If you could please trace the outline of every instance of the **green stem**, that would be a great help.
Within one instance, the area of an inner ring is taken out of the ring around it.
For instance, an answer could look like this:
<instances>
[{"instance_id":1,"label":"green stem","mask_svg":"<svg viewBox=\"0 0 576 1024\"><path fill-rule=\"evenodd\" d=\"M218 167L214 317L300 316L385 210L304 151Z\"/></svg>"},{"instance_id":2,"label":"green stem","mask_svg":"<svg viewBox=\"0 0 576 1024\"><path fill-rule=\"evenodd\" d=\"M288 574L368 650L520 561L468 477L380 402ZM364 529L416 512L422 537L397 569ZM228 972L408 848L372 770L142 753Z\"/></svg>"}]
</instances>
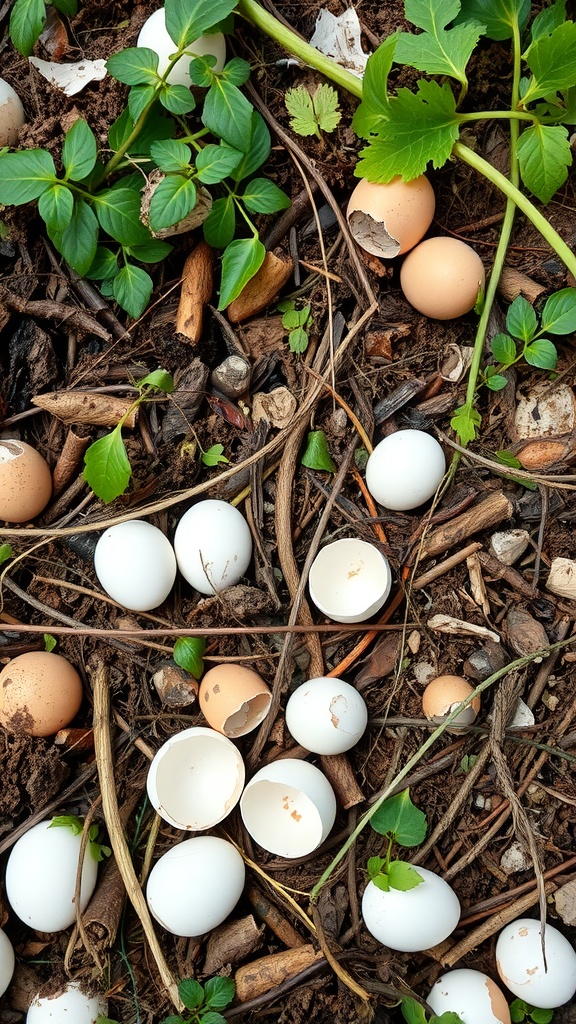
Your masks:
<instances>
[{"instance_id":1,"label":"green stem","mask_svg":"<svg viewBox=\"0 0 576 1024\"><path fill-rule=\"evenodd\" d=\"M472 122L478 120L488 120L501 119L521 121L529 121L535 124L539 123L538 119L533 115L529 113L515 110L496 110L494 111L485 111L473 112L465 114L458 114L457 116L459 123Z\"/></svg>"}]
</instances>

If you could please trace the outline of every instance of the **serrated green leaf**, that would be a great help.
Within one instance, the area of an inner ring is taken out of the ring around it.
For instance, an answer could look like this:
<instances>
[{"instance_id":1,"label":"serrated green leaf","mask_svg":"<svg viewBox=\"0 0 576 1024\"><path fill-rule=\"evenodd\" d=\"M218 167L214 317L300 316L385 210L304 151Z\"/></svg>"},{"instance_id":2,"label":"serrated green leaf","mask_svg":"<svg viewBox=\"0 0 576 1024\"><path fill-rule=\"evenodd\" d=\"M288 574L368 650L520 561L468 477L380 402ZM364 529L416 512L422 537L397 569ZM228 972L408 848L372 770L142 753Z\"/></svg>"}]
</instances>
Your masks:
<instances>
[{"instance_id":1,"label":"serrated green leaf","mask_svg":"<svg viewBox=\"0 0 576 1024\"><path fill-rule=\"evenodd\" d=\"M179 49L184 47L196 39L230 15L236 6L235 0L192 0L165 0L166 28L171 38Z\"/></svg>"},{"instance_id":2,"label":"serrated green leaf","mask_svg":"<svg viewBox=\"0 0 576 1024\"><path fill-rule=\"evenodd\" d=\"M150 149L150 154L152 158L161 170L165 172L176 172L188 169L191 163L192 155L190 147L184 143L174 140L163 140L153 144Z\"/></svg>"},{"instance_id":3,"label":"serrated green leaf","mask_svg":"<svg viewBox=\"0 0 576 1024\"><path fill-rule=\"evenodd\" d=\"M17 206L36 199L56 181L56 175L54 162L49 152L43 149L31 149L12 153L3 153L0 157L0 203L4 205L12 205Z\"/></svg>"},{"instance_id":4,"label":"serrated green leaf","mask_svg":"<svg viewBox=\"0 0 576 1024\"><path fill-rule=\"evenodd\" d=\"M235 239L226 248L222 256L222 266L221 283L218 309L223 310L239 295L246 284L257 272L264 260L266 253L265 248L256 235L246 239Z\"/></svg>"},{"instance_id":5,"label":"serrated green leaf","mask_svg":"<svg viewBox=\"0 0 576 1024\"><path fill-rule=\"evenodd\" d=\"M201 1006L204 1000L204 990L201 984L194 979L183 979L178 984L178 993L186 1008L190 1010L194 1010Z\"/></svg>"},{"instance_id":6,"label":"serrated green leaf","mask_svg":"<svg viewBox=\"0 0 576 1024\"><path fill-rule=\"evenodd\" d=\"M271 147L271 136L265 121L257 111L253 111L251 118L251 130L249 146L240 162L229 175L235 182L239 182L247 178L260 168L268 158Z\"/></svg>"},{"instance_id":7,"label":"serrated green leaf","mask_svg":"<svg viewBox=\"0 0 576 1024\"><path fill-rule=\"evenodd\" d=\"M326 83L321 83L312 96L312 100L316 119L320 129L328 133L334 131L341 119L341 114L338 110L338 95L335 89L330 85Z\"/></svg>"},{"instance_id":8,"label":"serrated green leaf","mask_svg":"<svg viewBox=\"0 0 576 1024\"><path fill-rule=\"evenodd\" d=\"M99 439L88 448L84 457L85 466L83 476L97 497L107 504L119 497L126 489L129 483L131 475L131 468L122 437L120 427L116 427L112 432Z\"/></svg>"},{"instance_id":9,"label":"serrated green leaf","mask_svg":"<svg viewBox=\"0 0 576 1024\"><path fill-rule=\"evenodd\" d=\"M114 252L106 247L98 245L94 259L89 269L85 274L88 279L97 280L103 280L114 277L118 271L118 255Z\"/></svg>"},{"instance_id":10,"label":"serrated green leaf","mask_svg":"<svg viewBox=\"0 0 576 1024\"><path fill-rule=\"evenodd\" d=\"M204 984L205 1002L205 1006L214 1010L218 1010L226 1008L233 1000L235 993L235 983L233 979L226 977L217 976L208 979Z\"/></svg>"},{"instance_id":11,"label":"serrated green leaf","mask_svg":"<svg viewBox=\"0 0 576 1024\"><path fill-rule=\"evenodd\" d=\"M48 228L49 236L58 250L73 269L82 276L88 271L92 264L96 253L98 241L98 222L93 211L86 201L82 199L75 199L72 216L68 225L63 232L53 232Z\"/></svg>"},{"instance_id":12,"label":"serrated green leaf","mask_svg":"<svg viewBox=\"0 0 576 1024\"><path fill-rule=\"evenodd\" d=\"M130 115L131 121L135 124L139 119L142 114L152 101L156 93L154 86L146 85L131 86L128 99L128 108Z\"/></svg>"},{"instance_id":13,"label":"serrated green leaf","mask_svg":"<svg viewBox=\"0 0 576 1024\"><path fill-rule=\"evenodd\" d=\"M62 150L62 160L66 174L66 178L75 181L80 181L88 176L94 168L97 158L97 145L95 137L87 122L80 117L66 133Z\"/></svg>"},{"instance_id":14,"label":"serrated green leaf","mask_svg":"<svg viewBox=\"0 0 576 1024\"><path fill-rule=\"evenodd\" d=\"M287 91L285 95L285 104L290 116L290 125L293 131L303 137L314 135L320 136L318 124L314 111L311 95L305 87L299 86Z\"/></svg>"},{"instance_id":15,"label":"serrated green leaf","mask_svg":"<svg viewBox=\"0 0 576 1024\"><path fill-rule=\"evenodd\" d=\"M209 144L197 155L196 162L197 178L205 184L214 184L218 183L231 174L243 158L243 154L239 151L230 146Z\"/></svg>"},{"instance_id":16,"label":"serrated green leaf","mask_svg":"<svg viewBox=\"0 0 576 1024\"><path fill-rule=\"evenodd\" d=\"M70 829L73 835L79 835L82 833L84 824L82 819L76 815L60 815L52 818L48 827L50 828L63 827Z\"/></svg>"},{"instance_id":17,"label":"serrated green leaf","mask_svg":"<svg viewBox=\"0 0 576 1024\"><path fill-rule=\"evenodd\" d=\"M508 334L500 333L494 337L491 343L491 350L493 355L497 362L507 366L511 365L515 361L517 354L516 343Z\"/></svg>"},{"instance_id":18,"label":"serrated green leaf","mask_svg":"<svg viewBox=\"0 0 576 1024\"><path fill-rule=\"evenodd\" d=\"M311 469L317 470L321 470L334 473L337 468L330 455L326 436L323 430L316 430L308 432L306 447L301 459L301 464Z\"/></svg>"},{"instance_id":19,"label":"serrated green leaf","mask_svg":"<svg viewBox=\"0 0 576 1024\"><path fill-rule=\"evenodd\" d=\"M426 1024L426 1016L423 1006L411 997L403 997L400 1004L402 1014L406 1024Z\"/></svg>"},{"instance_id":20,"label":"serrated green leaf","mask_svg":"<svg viewBox=\"0 0 576 1024\"><path fill-rule=\"evenodd\" d=\"M147 387L156 389L166 394L171 394L174 390L174 381L172 375L167 371L162 368L158 368L136 382L136 387L140 390Z\"/></svg>"},{"instance_id":21,"label":"serrated green leaf","mask_svg":"<svg viewBox=\"0 0 576 1024\"><path fill-rule=\"evenodd\" d=\"M557 26L550 35L541 36L532 43L523 56L532 74L528 87L523 97L523 103L528 104L539 98L545 98L558 91L570 88L576 84L576 23L570 21Z\"/></svg>"},{"instance_id":22,"label":"serrated green leaf","mask_svg":"<svg viewBox=\"0 0 576 1024\"><path fill-rule=\"evenodd\" d=\"M126 247L126 253L141 262L148 263L155 263L161 261L171 252L173 247L168 243L160 239L151 238L148 242Z\"/></svg>"},{"instance_id":23,"label":"serrated green leaf","mask_svg":"<svg viewBox=\"0 0 576 1024\"><path fill-rule=\"evenodd\" d=\"M14 46L23 56L27 57L31 55L34 45L42 31L46 20L46 8L44 0L16 0L11 12L9 26L9 32L11 40Z\"/></svg>"},{"instance_id":24,"label":"serrated green leaf","mask_svg":"<svg viewBox=\"0 0 576 1024\"><path fill-rule=\"evenodd\" d=\"M521 294L511 304L508 310L506 318L506 325L509 332L512 336L526 342L531 340L535 335L537 328L537 320L535 312L532 306Z\"/></svg>"},{"instance_id":25,"label":"serrated green leaf","mask_svg":"<svg viewBox=\"0 0 576 1024\"><path fill-rule=\"evenodd\" d=\"M408 891L416 887L424 881L423 877L418 872L414 867L400 860L392 860L389 865L387 871L390 887L400 891Z\"/></svg>"},{"instance_id":26,"label":"serrated green leaf","mask_svg":"<svg viewBox=\"0 0 576 1024\"><path fill-rule=\"evenodd\" d=\"M566 20L566 0L557 0L550 6L545 8L536 15L530 27L530 32L531 40L534 41L541 36L549 34Z\"/></svg>"},{"instance_id":27,"label":"serrated green leaf","mask_svg":"<svg viewBox=\"0 0 576 1024\"><path fill-rule=\"evenodd\" d=\"M224 249L234 238L236 223L236 210L233 198L231 195L215 200L208 216L203 225L203 232L205 240L213 247Z\"/></svg>"},{"instance_id":28,"label":"serrated green leaf","mask_svg":"<svg viewBox=\"0 0 576 1024\"><path fill-rule=\"evenodd\" d=\"M130 155L134 156L139 155L148 156L153 142L173 137L176 130L176 123L171 117L167 117L160 105L155 103L146 117L144 126L129 149ZM127 107L112 125L108 133L108 140L112 150L117 151L123 147L132 133L134 126Z\"/></svg>"},{"instance_id":29,"label":"serrated green leaf","mask_svg":"<svg viewBox=\"0 0 576 1024\"><path fill-rule=\"evenodd\" d=\"M566 335L576 331L576 288L570 287L561 290L550 296L546 302L541 315L541 331L555 335Z\"/></svg>"},{"instance_id":30,"label":"serrated green leaf","mask_svg":"<svg viewBox=\"0 0 576 1024\"><path fill-rule=\"evenodd\" d=\"M508 383L507 378L499 374L494 374L484 381L489 390L496 392L502 390L506 387Z\"/></svg>"},{"instance_id":31,"label":"serrated green leaf","mask_svg":"<svg viewBox=\"0 0 576 1024\"><path fill-rule=\"evenodd\" d=\"M114 297L119 304L132 318L136 319L144 312L152 294L153 282L148 273L142 269L131 264L127 263L119 272L113 280L113 291Z\"/></svg>"},{"instance_id":32,"label":"serrated green leaf","mask_svg":"<svg viewBox=\"0 0 576 1024\"><path fill-rule=\"evenodd\" d=\"M375 856L368 859L367 866L367 871L370 879L373 880L381 873L386 862L384 858Z\"/></svg>"},{"instance_id":33,"label":"serrated green leaf","mask_svg":"<svg viewBox=\"0 0 576 1024\"><path fill-rule=\"evenodd\" d=\"M174 646L173 655L174 661L181 667L199 680L204 672L204 663L203 658L206 648L206 640L202 637L182 637L177 639Z\"/></svg>"},{"instance_id":34,"label":"serrated green leaf","mask_svg":"<svg viewBox=\"0 0 576 1024\"><path fill-rule=\"evenodd\" d=\"M395 59L398 63L405 64L430 74L449 75L465 85L467 80L465 70L471 55L484 29L484 25L473 21L447 29L446 27L453 19L460 9L459 0L406 0L405 9L407 19L424 31L418 35L403 32L399 34L395 52Z\"/></svg>"},{"instance_id":35,"label":"serrated green leaf","mask_svg":"<svg viewBox=\"0 0 576 1024\"><path fill-rule=\"evenodd\" d=\"M94 201L97 218L103 230L113 239L123 245L128 246L147 242L150 237L149 233L140 221L140 196L138 192L130 188L118 187L106 189L94 196Z\"/></svg>"},{"instance_id":36,"label":"serrated green leaf","mask_svg":"<svg viewBox=\"0 0 576 1024\"><path fill-rule=\"evenodd\" d=\"M526 361L529 365L542 369L549 370L555 369L557 365L558 357L556 348L552 342L544 338L538 338L526 347L523 354Z\"/></svg>"},{"instance_id":37,"label":"serrated green leaf","mask_svg":"<svg viewBox=\"0 0 576 1024\"><path fill-rule=\"evenodd\" d=\"M221 464L228 464L229 460L223 455L224 448L221 443L217 443L201 453L201 462L208 467L212 467Z\"/></svg>"},{"instance_id":38,"label":"serrated green leaf","mask_svg":"<svg viewBox=\"0 0 576 1024\"><path fill-rule=\"evenodd\" d=\"M567 179L569 168L572 162L572 154L567 129L559 125L553 126L537 123L524 130L518 139L517 150L521 177L525 187L544 203L548 203L552 197Z\"/></svg>"},{"instance_id":39,"label":"serrated green leaf","mask_svg":"<svg viewBox=\"0 0 576 1024\"><path fill-rule=\"evenodd\" d=\"M130 47L110 56L106 63L107 70L115 79L124 84L131 86L147 85L156 86L159 80L158 70L159 60L158 52L146 47Z\"/></svg>"},{"instance_id":40,"label":"serrated green leaf","mask_svg":"<svg viewBox=\"0 0 576 1024\"><path fill-rule=\"evenodd\" d=\"M173 174L165 177L157 186L152 197L149 210L149 222L152 230L156 231L173 226L186 217L195 207L197 200L197 191L193 180L180 174Z\"/></svg>"},{"instance_id":41,"label":"serrated green leaf","mask_svg":"<svg viewBox=\"0 0 576 1024\"><path fill-rule=\"evenodd\" d=\"M273 182L266 178L255 178L250 181L242 195L242 199L246 207L250 212L267 214L288 208L291 204L289 197Z\"/></svg>"},{"instance_id":42,"label":"serrated green leaf","mask_svg":"<svg viewBox=\"0 0 576 1024\"><path fill-rule=\"evenodd\" d=\"M380 834L393 837L396 842L405 847L413 847L422 843L426 835L427 823L425 814L411 802L409 787L384 802L371 819L371 827Z\"/></svg>"},{"instance_id":43,"label":"serrated green leaf","mask_svg":"<svg viewBox=\"0 0 576 1024\"><path fill-rule=\"evenodd\" d=\"M74 197L67 185L53 184L46 189L38 199L38 212L51 232L63 232L71 221L74 208Z\"/></svg>"},{"instance_id":44,"label":"serrated green leaf","mask_svg":"<svg viewBox=\"0 0 576 1024\"><path fill-rule=\"evenodd\" d=\"M531 6L530 0L462 0L460 12L454 23L461 23L473 20L485 26L485 33L491 40L504 40L512 37L514 25L518 24L522 31L529 17Z\"/></svg>"},{"instance_id":45,"label":"serrated green leaf","mask_svg":"<svg viewBox=\"0 0 576 1024\"><path fill-rule=\"evenodd\" d=\"M165 85L159 96L160 102L164 108L173 114L178 115L184 115L195 109L196 103L194 96L186 86L179 84L173 85Z\"/></svg>"},{"instance_id":46,"label":"serrated green leaf","mask_svg":"<svg viewBox=\"0 0 576 1024\"><path fill-rule=\"evenodd\" d=\"M381 873L374 876L371 880L376 887L381 890L385 892L389 892L390 888L390 883L388 877L386 873Z\"/></svg>"},{"instance_id":47,"label":"serrated green leaf","mask_svg":"<svg viewBox=\"0 0 576 1024\"><path fill-rule=\"evenodd\" d=\"M238 88L226 80L218 78L213 81L206 95L201 117L203 123L213 134L223 139L233 147L242 152L247 152L250 144L252 128L252 106Z\"/></svg>"},{"instance_id":48,"label":"serrated green leaf","mask_svg":"<svg viewBox=\"0 0 576 1024\"><path fill-rule=\"evenodd\" d=\"M465 446L471 441L475 439L481 424L481 417L477 410L469 407L465 405L456 409L450 421L450 425L458 437L461 444Z\"/></svg>"},{"instance_id":49,"label":"serrated green leaf","mask_svg":"<svg viewBox=\"0 0 576 1024\"><path fill-rule=\"evenodd\" d=\"M363 79L362 99L353 116L352 127L358 136L368 140L372 134L377 134L384 123L388 120L389 110L389 101L387 89L388 78L393 62L398 33L394 33L385 40L368 59Z\"/></svg>"}]
</instances>

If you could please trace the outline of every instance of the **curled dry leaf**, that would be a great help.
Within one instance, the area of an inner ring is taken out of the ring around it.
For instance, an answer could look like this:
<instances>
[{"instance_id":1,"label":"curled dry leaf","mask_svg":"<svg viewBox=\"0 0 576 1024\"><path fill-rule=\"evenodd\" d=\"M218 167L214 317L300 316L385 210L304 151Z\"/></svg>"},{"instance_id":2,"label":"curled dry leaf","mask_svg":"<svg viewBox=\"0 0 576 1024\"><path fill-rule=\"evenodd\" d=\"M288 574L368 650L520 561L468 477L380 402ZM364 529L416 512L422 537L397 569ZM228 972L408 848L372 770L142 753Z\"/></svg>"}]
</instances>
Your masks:
<instances>
[{"instance_id":1,"label":"curled dry leaf","mask_svg":"<svg viewBox=\"0 0 576 1024\"><path fill-rule=\"evenodd\" d=\"M546 589L559 596L572 600L576 600L576 561L567 558L557 557L552 562L549 575L546 584Z\"/></svg>"},{"instance_id":2,"label":"curled dry leaf","mask_svg":"<svg viewBox=\"0 0 576 1024\"><path fill-rule=\"evenodd\" d=\"M473 352L473 348L469 346L461 346L454 344L448 344L444 350L439 371L442 378L447 381L454 383L460 381L469 368L471 363Z\"/></svg>"},{"instance_id":3,"label":"curled dry leaf","mask_svg":"<svg viewBox=\"0 0 576 1024\"><path fill-rule=\"evenodd\" d=\"M132 404L132 399L125 399L103 394L99 394L92 392L70 391L66 392L35 395L32 400L33 404L39 408L43 409L65 423L70 424L83 424L113 428L125 415ZM131 428L135 427L137 412L133 410L124 421L124 426Z\"/></svg>"},{"instance_id":4,"label":"curled dry leaf","mask_svg":"<svg viewBox=\"0 0 576 1024\"><path fill-rule=\"evenodd\" d=\"M63 64L43 60L33 56L28 58L30 64L34 66L42 76L68 96L75 95L84 89L90 82L103 80L107 75L106 61L102 59L92 60L86 59L75 63Z\"/></svg>"},{"instance_id":5,"label":"curled dry leaf","mask_svg":"<svg viewBox=\"0 0 576 1024\"><path fill-rule=\"evenodd\" d=\"M496 643L500 643L500 637L496 632L485 627L481 626L443 614L437 614L428 619L427 623L429 628L437 632L454 635L481 637L492 640Z\"/></svg>"}]
</instances>

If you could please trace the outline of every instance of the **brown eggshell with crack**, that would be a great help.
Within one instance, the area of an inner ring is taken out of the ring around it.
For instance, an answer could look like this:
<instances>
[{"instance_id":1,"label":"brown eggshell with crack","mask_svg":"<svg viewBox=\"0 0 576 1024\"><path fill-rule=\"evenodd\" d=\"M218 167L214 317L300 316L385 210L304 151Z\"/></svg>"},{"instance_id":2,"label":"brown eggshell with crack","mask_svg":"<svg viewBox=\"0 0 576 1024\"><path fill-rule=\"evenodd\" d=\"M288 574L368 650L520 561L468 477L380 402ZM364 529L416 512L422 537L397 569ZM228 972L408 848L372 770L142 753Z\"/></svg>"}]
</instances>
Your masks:
<instances>
[{"instance_id":1,"label":"brown eggshell with crack","mask_svg":"<svg viewBox=\"0 0 576 1024\"><path fill-rule=\"evenodd\" d=\"M201 682L199 696L200 708L209 725L215 730L232 739L242 736L256 728L263 720L268 712L272 700L269 688L261 677L251 669L237 664L221 664L207 671Z\"/></svg>"},{"instance_id":2,"label":"brown eggshell with crack","mask_svg":"<svg viewBox=\"0 0 576 1024\"><path fill-rule=\"evenodd\" d=\"M434 679L427 685L422 698L422 707L425 717L436 724L442 723L448 715L452 713L460 703L468 697L475 688L464 678L453 675L442 675ZM471 704L460 713L453 721L448 731L459 732L471 725L474 721L480 709L480 697L475 697Z\"/></svg>"},{"instance_id":3,"label":"brown eggshell with crack","mask_svg":"<svg viewBox=\"0 0 576 1024\"><path fill-rule=\"evenodd\" d=\"M12 659L0 674L0 723L9 733L43 737L54 735L73 720L81 705L83 694L81 678L76 670L63 656L51 652L37 651L23 654Z\"/></svg>"},{"instance_id":4,"label":"brown eggshell with crack","mask_svg":"<svg viewBox=\"0 0 576 1024\"><path fill-rule=\"evenodd\" d=\"M52 494L52 476L49 466L42 456L31 446L19 440L11 439L0 439L0 520L12 523L24 523L38 515L47 505Z\"/></svg>"},{"instance_id":5,"label":"brown eggshell with crack","mask_svg":"<svg viewBox=\"0 0 576 1024\"><path fill-rule=\"evenodd\" d=\"M399 176L384 184L370 182L362 178L350 197L346 214L350 230L357 243L367 251L382 258L391 258L406 252L418 243L425 234L433 220L435 208L435 195L428 179L423 175L406 183Z\"/></svg>"}]
</instances>

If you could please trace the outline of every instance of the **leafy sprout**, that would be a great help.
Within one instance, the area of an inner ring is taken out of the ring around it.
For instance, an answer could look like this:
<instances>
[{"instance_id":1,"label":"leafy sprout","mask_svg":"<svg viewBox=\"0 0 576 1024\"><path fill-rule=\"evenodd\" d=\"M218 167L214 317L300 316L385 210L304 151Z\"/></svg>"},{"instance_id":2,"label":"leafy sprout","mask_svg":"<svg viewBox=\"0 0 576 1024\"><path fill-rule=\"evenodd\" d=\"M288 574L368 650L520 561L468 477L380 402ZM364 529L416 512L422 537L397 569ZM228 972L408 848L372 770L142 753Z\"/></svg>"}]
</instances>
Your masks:
<instances>
[{"instance_id":1,"label":"leafy sprout","mask_svg":"<svg viewBox=\"0 0 576 1024\"><path fill-rule=\"evenodd\" d=\"M335 130L342 116L338 110L338 96L335 89L329 85L324 83L318 86L312 95L305 87L300 86L288 90L285 97L285 103L288 111L291 116L290 125L295 132L302 136L308 136L315 135L321 139L321 130L329 133Z\"/></svg>"},{"instance_id":2,"label":"leafy sprout","mask_svg":"<svg viewBox=\"0 0 576 1024\"><path fill-rule=\"evenodd\" d=\"M368 860L367 868L370 879L379 888L386 892L391 888L405 891L414 888L423 881L422 876L410 865L398 859L392 860L392 848L395 843L408 848L420 845L426 836L427 823L425 814L412 803L408 788L400 793L386 800L370 820L371 828L386 838L387 846L383 857L373 857Z\"/></svg>"}]
</instances>

